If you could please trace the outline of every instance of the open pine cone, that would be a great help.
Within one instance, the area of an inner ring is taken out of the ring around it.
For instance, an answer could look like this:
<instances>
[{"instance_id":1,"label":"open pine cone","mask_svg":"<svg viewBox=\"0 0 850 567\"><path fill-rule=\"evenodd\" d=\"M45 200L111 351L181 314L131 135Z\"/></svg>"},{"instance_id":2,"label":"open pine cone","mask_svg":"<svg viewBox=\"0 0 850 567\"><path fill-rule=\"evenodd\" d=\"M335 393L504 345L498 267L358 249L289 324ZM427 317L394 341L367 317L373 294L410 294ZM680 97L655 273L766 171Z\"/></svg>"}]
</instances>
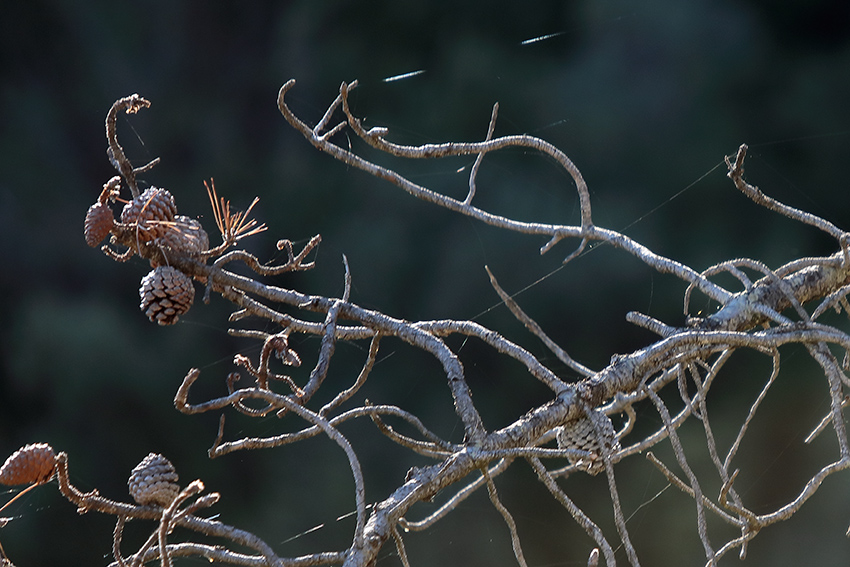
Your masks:
<instances>
[{"instance_id":1,"label":"open pine cone","mask_svg":"<svg viewBox=\"0 0 850 567\"><path fill-rule=\"evenodd\" d=\"M151 321L161 325L170 325L176 323L181 315L188 311L192 304L195 292L191 278L175 268L168 266L158 266L148 273L142 280L139 292L141 301L140 308Z\"/></svg>"},{"instance_id":2,"label":"open pine cone","mask_svg":"<svg viewBox=\"0 0 850 567\"><path fill-rule=\"evenodd\" d=\"M163 236L167 231L167 225L161 222L170 223L177 213L177 208L172 194L167 190L160 188L150 187L124 207L121 214L121 222L125 224L132 224L137 226L137 237L140 242L146 242Z\"/></svg>"},{"instance_id":3,"label":"open pine cone","mask_svg":"<svg viewBox=\"0 0 850 567\"><path fill-rule=\"evenodd\" d=\"M12 486L26 484L33 484L46 481L51 478L55 469L55 453L51 446L45 443L37 443L25 445L10 456L0 468L0 484Z\"/></svg>"},{"instance_id":4,"label":"open pine cone","mask_svg":"<svg viewBox=\"0 0 850 567\"><path fill-rule=\"evenodd\" d=\"M177 215L171 224L165 226L164 234L160 237L156 239L155 244L185 255L194 256L206 251L209 249L209 236L198 221L189 217L182 215Z\"/></svg>"},{"instance_id":5,"label":"open pine cone","mask_svg":"<svg viewBox=\"0 0 850 567\"><path fill-rule=\"evenodd\" d=\"M160 454L150 453L132 470L128 483L130 494L139 505L149 505L154 504L166 507L170 505L179 493L178 476L174 467L170 461Z\"/></svg>"},{"instance_id":6,"label":"open pine cone","mask_svg":"<svg viewBox=\"0 0 850 567\"><path fill-rule=\"evenodd\" d=\"M588 417L582 417L563 426L558 429L557 438L558 446L562 449L570 449L586 451L592 454L590 457L568 456L570 462L594 476L605 469L599 437L611 453L617 452L620 448L612 422L606 415L596 410L591 410Z\"/></svg>"}]
</instances>

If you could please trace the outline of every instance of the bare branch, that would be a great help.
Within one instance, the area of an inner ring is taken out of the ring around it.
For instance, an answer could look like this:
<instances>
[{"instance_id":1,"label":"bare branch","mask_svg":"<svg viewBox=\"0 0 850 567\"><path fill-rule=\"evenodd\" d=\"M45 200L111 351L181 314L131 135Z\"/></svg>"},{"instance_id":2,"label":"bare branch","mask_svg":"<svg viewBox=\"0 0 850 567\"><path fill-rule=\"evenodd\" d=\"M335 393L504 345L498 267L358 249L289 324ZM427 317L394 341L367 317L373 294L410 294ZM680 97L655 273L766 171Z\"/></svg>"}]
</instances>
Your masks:
<instances>
[{"instance_id":1,"label":"bare branch","mask_svg":"<svg viewBox=\"0 0 850 567\"><path fill-rule=\"evenodd\" d=\"M485 154L483 151L477 155L474 163L470 171L469 180L469 191L463 203L465 205L470 205L475 194L476 190L476 179ZM491 141L495 129L495 125L498 114L499 106L497 102L493 107L492 113L485 141ZM383 132L382 135L384 135L388 132Z\"/></svg>"},{"instance_id":2,"label":"bare branch","mask_svg":"<svg viewBox=\"0 0 850 567\"><path fill-rule=\"evenodd\" d=\"M498 283L495 277L487 266L484 267L488 274L492 286L505 304L519 321L521 322L551 350L558 358L562 362L583 376L592 376L594 372L576 361L565 351L553 341L546 334L535 321L528 316L519 306L510 295L505 292Z\"/></svg>"},{"instance_id":3,"label":"bare branch","mask_svg":"<svg viewBox=\"0 0 850 567\"><path fill-rule=\"evenodd\" d=\"M129 114L135 113L142 108L148 108L151 103L137 94L134 94L117 100L109 110L106 120L106 135L109 145L108 156L111 162L122 176L130 188L133 198L138 197L140 193L137 186L135 177L137 173L147 171L159 162L159 158L140 168L134 169L125 155L122 148L117 140L116 128L117 114L122 110Z\"/></svg>"},{"instance_id":4,"label":"bare branch","mask_svg":"<svg viewBox=\"0 0 850 567\"><path fill-rule=\"evenodd\" d=\"M734 163L727 155L726 162L729 169L728 175L742 193L758 204L770 210L775 211L797 221L816 227L840 241L844 236L845 232L839 229L831 223L810 213L804 212L779 202L763 193L756 187L745 182L743 178L743 164L748 148L747 144L742 144L736 153Z\"/></svg>"},{"instance_id":5,"label":"bare branch","mask_svg":"<svg viewBox=\"0 0 850 567\"><path fill-rule=\"evenodd\" d=\"M496 227L532 235L545 235L557 241L568 237L605 241L637 257L660 272L673 274L688 282L699 282L700 289L713 299L722 302L729 297L729 293L712 283L701 278L697 272L675 261L656 254L633 240L617 232L596 227L591 220L591 207L587 186L578 169L565 154L544 140L528 135L505 136L482 142L431 144L419 146L402 146L388 142L381 137L369 134L351 114L347 102L347 94L356 84L342 84L340 91L342 106L350 128L368 144L397 157L416 158L436 158L452 156L477 155L511 147L524 147L538 151L555 159L574 179L579 197L582 221L580 226L558 225L517 221L493 214L417 185L391 170L368 161L318 135L294 114L285 103L285 96L295 83L293 79L281 87L278 97L278 107L285 119L316 147L348 165L361 169L378 178L389 181L415 197L476 219ZM542 251L549 250L554 243L549 243ZM337 99L331 106L335 109L339 103Z\"/></svg>"},{"instance_id":6,"label":"bare branch","mask_svg":"<svg viewBox=\"0 0 850 567\"><path fill-rule=\"evenodd\" d=\"M486 467L482 467L481 472L487 486L488 491L488 495L493 505L502 516L509 529L510 533L513 550L516 558L521 567L528 567L526 563L520 542L516 524L511 514L499 499L495 484L489 475Z\"/></svg>"},{"instance_id":7,"label":"bare branch","mask_svg":"<svg viewBox=\"0 0 850 567\"><path fill-rule=\"evenodd\" d=\"M368 356L354 384L349 388L341 392L332 400L326 404L320 409L319 414L323 417L327 415L334 409L342 404L354 395L366 381L375 363L378 353L380 340L382 335L376 334L372 339L369 349Z\"/></svg>"},{"instance_id":8,"label":"bare branch","mask_svg":"<svg viewBox=\"0 0 850 567\"><path fill-rule=\"evenodd\" d=\"M425 530L447 516L483 485L507 526L517 563L526 565L520 537L521 526L502 503L493 480L519 458L528 462L540 482L596 544L586 563L616 565L608 534L569 497L571 475L606 473L614 528L631 566L639 565L639 542L633 542L620 498L631 487L614 473L622 460L668 441L684 476L680 478L650 452L648 458L696 507L696 527L708 565L713 566L732 548L743 554L760 529L793 516L829 476L850 467L850 449L843 412L850 387L850 334L817 318L830 308L850 312L850 236L825 220L777 202L743 180L744 144L729 164L729 176L741 192L761 206L822 230L837 239L839 249L829 257L801 257L775 269L749 257L724 260L700 271L654 252L622 233L594 225L589 189L578 168L564 153L542 139L527 135L494 136L499 105L494 105L484 140L408 146L389 141L387 127L366 128L348 104L356 82L341 84L338 94L313 128L289 109L284 98L295 82L290 80L279 90L278 107L285 119L317 149L340 161L389 182L417 198L498 228L545 239L541 254L568 238L580 239L568 262L594 243L606 243L639 259L653 270L682 280L684 315L696 290L718 304L715 313L676 325L633 311L625 319L654 333L659 338L628 354L613 354L607 367L595 371L575 361L500 285L487 267L491 285L517 320L581 378L573 382L559 376L539 358L506 336L477 322L451 319L408 321L352 302L352 267L343 254L344 277L341 298L312 294L265 280L315 267L309 258L322 239L315 235L296 253L290 239L277 240L277 250L287 258L282 264L265 263L238 246L243 238L267 229L248 217L259 202L256 198L244 212L233 212L211 182L207 188L222 245L182 248L150 238L152 230L170 228L180 238L201 235L200 223L164 218L110 224L91 241L113 235L104 253L121 262L138 255L157 269L166 266L186 281L180 291L194 296L193 278L203 285L205 302L215 293L234 304L231 323L257 318L262 324L227 332L257 342L259 356L235 355L236 370L223 375L226 395L191 403L188 397L201 371L190 369L174 396L175 409L188 415L220 411L219 427L209 455L215 457L243 450L271 449L324 434L345 453L352 476L356 521L348 549L324 552L284 559L253 534L195 515L218 501L218 493L204 494L201 480L189 484L167 505L132 505L78 490L70 484L65 453L55 458L59 491L80 510L116 516L112 551L116 567L137 566L157 560L166 567L179 557L203 557L211 561L250 566L374 565L391 539L403 565L410 566L401 531ZM756 515L734 485L738 472L730 467L780 374L780 351L788 345L800 345L818 365L830 394L830 411L805 442L829 427L836 435L837 453L803 486L793 500L769 512ZM500 215L472 204L487 188L478 183L485 156L513 147L549 156L573 181L581 215L578 225L539 223ZM438 375L460 426L456 439L441 439L408 407L359 400L367 381L382 378L374 371L381 345L391 338L432 356L439 364ZM495 356L505 355L520 363L516 383L530 379L548 387L549 397L528 404L521 417L486 427L451 337L475 338ZM772 368L728 447L719 447L712 424L712 388L734 353L744 349L770 356ZM373 434L390 440L414 459L403 482L366 507L366 486L358 455L339 427L350 419L371 419ZM345 129L374 149L398 159L430 159L475 155L463 201L416 183L355 153L355 145L339 143ZM110 158L137 197L136 174L151 167L132 168L117 141L115 126L118 110L135 111L150 104L136 95L115 102L106 118ZM328 392L330 368L340 342L370 340L366 357L344 387ZM125 557L121 552L124 527L129 520L145 520L157 525L136 553ZM712 465L698 469L688 457L694 440L679 429L694 419L701 424ZM226 438L225 417L232 410L253 419L267 419L259 437L240 428L237 439ZM741 533L716 549L710 541L706 509ZM247 553L190 541L172 541L175 527L249 549ZM98 214L118 197L121 181L117 176L104 185L95 207ZM442 493L448 498L420 521L406 520L415 506ZM173 310L175 291L162 285L143 300ZM663 426L636 427L648 402L655 407ZM139 208L148 216L176 214L176 204L159 213L151 198ZM317 344L312 369L301 369L301 350ZM732 292L713 282L719 276L737 279L740 291ZM714 482L722 486L716 503L702 492ZM273 354L292 376L273 371ZM291 341L296 334L318 336L318 341ZM566 459L549 471L543 459ZM834 353L844 351L843 366Z\"/></svg>"},{"instance_id":9,"label":"bare branch","mask_svg":"<svg viewBox=\"0 0 850 567\"><path fill-rule=\"evenodd\" d=\"M578 508L560 487L538 459L532 457L528 461L543 483L548 488L552 494L567 510L576 521L596 542L601 549L606 561L606 565L612 567L616 565L614 557L614 552L601 530L580 508Z\"/></svg>"}]
</instances>

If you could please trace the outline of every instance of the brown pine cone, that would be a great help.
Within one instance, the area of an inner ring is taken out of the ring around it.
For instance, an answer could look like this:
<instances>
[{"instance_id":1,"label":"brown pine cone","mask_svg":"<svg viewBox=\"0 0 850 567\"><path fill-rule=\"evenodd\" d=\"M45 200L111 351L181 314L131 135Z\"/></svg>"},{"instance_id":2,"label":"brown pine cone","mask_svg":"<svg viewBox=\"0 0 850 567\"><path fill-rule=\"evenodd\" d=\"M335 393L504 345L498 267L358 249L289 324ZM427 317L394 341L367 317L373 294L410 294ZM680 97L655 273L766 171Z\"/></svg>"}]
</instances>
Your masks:
<instances>
[{"instance_id":1,"label":"brown pine cone","mask_svg":"<svg viewBox=\"0 0 850 567\"><path fill-rule=\"evenodd\" d=\"M180 491L178 483L178 476L172 463L160 454L150 453L132 470L128 483L130 494L139 505L148 505L155 504L165 507L169 506Z\"/></svg>"},{"instance_id":2,"label":"brown pine cone","mask_svg":"<svg viewBox=\"0 0 850 567\"><path fill-rule=\"evenodd\" d=\"M209 249L209 239L208 235L197 220L182 215L174 216L173 223L165 226L165 231L163 236L157 238L155 244L168 248L175 252L191 256L197 255Z\"/></svg>"},{"instance_id":3,"label":"brown pine cone","mask_svg":"<svg viewBox=\"0 0 850 567\"><path fill-rule=\"evenodd\" d=\"M0 468L0 484L12 486L16 485L40 483L52 477L55 467L55 454L51 446L43 442L24 446L11 455Z\"/></svg>"},{"instance_id":4,"label":"brown pine cone","mask_svg":"<svg viewBox=\"0 0 850 567\"><path fill-rule=\"evenodd\" d=\"M137 229L137 237L140 242L146 242L163 236L167 230L167 224L161 224L157 221L172 222L177 213L177 209L173 197L169 191L160 188L150 187L139 196L135 198L124 207L121 214L121 223L135 225Z\"/></svg>"},{"instance_id":5,"label":"brown pine cone","mask_svg":"<svg viewBox=\"0 0 850 567\"><path fill-rule=\"evenodd\" d=\"M602 436L602 441L613 454L620 449L611 420L604 414L596 410L591 410L588 417L582 417L559 428L557 435L558 446L562 449L575 449L589 452L592 456L586 457L567 455L570 463L576 465L590 474L595 475L605 470L598 434Z\"/></svg>"},{"instance_id":6,"label":"brown pine cone","mask_svg":"<svg viewBox=\"0 0 850 567\"><path fill-rule=\"evenodd\" d=\"M170 325L176 323L181 315L188 311L192 304L195 292L191 278L175 268L168 266L158 266L147 274L142 280L139 292L141 301L140 308L151 321L161 325Z\"/></svg>"},{"instance_id":7,"label":"brown pine cone","mask_svg":"<svg viewBox=\"0 0 850 567\"><path fill-rule=\"evenodd\" d=\"M103 241L110 232L114 224L114 217L111 209L105 203L97 202L88 209L85 220L84 231L86 243L91 247L96 247Z\"/></svg>"}]
</instances>

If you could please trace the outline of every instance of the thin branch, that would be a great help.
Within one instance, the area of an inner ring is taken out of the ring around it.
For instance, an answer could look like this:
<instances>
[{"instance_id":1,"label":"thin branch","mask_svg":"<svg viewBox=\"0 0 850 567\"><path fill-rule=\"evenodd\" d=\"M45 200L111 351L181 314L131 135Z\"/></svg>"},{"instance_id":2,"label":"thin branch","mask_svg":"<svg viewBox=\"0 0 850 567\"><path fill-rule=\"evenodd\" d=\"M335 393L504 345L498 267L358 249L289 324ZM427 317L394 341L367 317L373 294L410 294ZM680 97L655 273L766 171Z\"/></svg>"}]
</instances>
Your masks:
<instances>
[{"instance_id":1,"label":"thin branch","mask_svg":"<svg viewBox=\"0 0 850 567\"><path fill-rule=\"evenodd\" d=\"M674 486L692 498L696 498L694 490L681 480L662 462L650 451L646 453L646 457L665 477ZM702 495L702 501L704 506L728 523L735 526L740 527L747 525L743 521L730 515L720 508L704 495Z\"/></svg>"},{"instance_id":2,"label":"thin branch","mask_svg":"<svg viewBox=\"0 0 850 567\"><path fill-rule=\"evenodd\" d=\"M680 466L687 476L694 494L694 499L696 503L698 531L705 550L706 556L710 565L715 565L715 553L708 539L707 528L704 512L703 495L698 479L688 463L684 453L684 449L673 425L668 410L658 394L646 388L648 395L655 405L664 423L678 462Z\"/></svg>"},{"instance_id":3,"label":"thin branch","mask_svg":"<svg viewBox=\"0 0 850 567\"><path fill-rule=\"evenodd\" d=\"M416 521L410 521L405 518L400 518L399 525L406 531L420 531L425 530L444 517L478 489L486 484L486 480L484 476L480 476L465 486L434 512L422 520ZM491 478L500 474L506 470L514 459L506 458L498 461L497 464L488 469L488 474Z\"/></svg>"},{"instance_id":4,"label":"thin branch","mask_svg":"<svg viewBox=\"0 0 850 567\"><path fill-rule=\"evenodd\" d=\"M744 171L743 164L748 148L747 144L742 144L736 153L734 163L727 155L726 160L728 170L728 176L742 193L761 206L803 223L813 226L825 232L837 240L841 240L845 233L833 224L817 216L783 204L761 192L758 188L745 182L743 178Z\"/></svg>"},{"instance_id":5,"label":"thin branch","mask_svg":"<svg viewBox=\"0 0 850 567\"><path fill-rule=\"evenodd\" d=\"M488 266L485 266L491 285L505 304L519 321L533 334L539 338L558 358L563 363L583 376L590 376L594 374L592 370L574 360L569 354L553 341L542 329L539 324L527 315L519 306L513 298L501 287Z\"/></svg>"},{"instance_id":6,"label":"thin branch","mask_svg":"<svg viewBox=\"0 0 850 567\"><path fill-rule=\"evenodd\" d=\"M140 168L134 169L125 155L117 139L116 126L118 112L123 110L128 114L132 114L143 108L149 108L151 103L137 94L133 94L115 101L109 111L106 118L106 136L109 144L108 157L128 185L134 198L140 195L135 177L137 173L147 171L159 162L159 158Z\"/></svg>"},{"instance_id":7,"label":"thin branch","mask_svg":"<svg viewBox=\"0 0 850 567\"><path fill-rule=\"evenodd\" d=\"M511 514L503 504L500 499L494 483L488 472L486 467L481 467L481 473L486 483L488 491L488 495L493 505L503 518L509 529L514 554L518 562L521 567L528 567L526 563L520 542L516 524Z\"/></svg>"},{"instance_id":8,"label":"thin branch","mask_svg":"<svg viewBox=\"0 0 850 567\"><path fill-rule=\"evenodd\" d=\"M775 381L778 375L780 368L780 356L778 350L774 350L772 358L772 369L767 381L758 396L749 409L748 414L740 428L721 466L721 471L727 471L742 442L749 425L753 419L757 410L765 398L768 391ZM729 479L725 476L721 479L725 482Z\"/></svg>"},{"instance_id":9,"label":"thin branch","mask_svg":"<svg viewBox=\"0 0 850 567\"><path fill-rule=\"evenodd\" d=\"M819 423L811 433L805 438L804 443L809 444L833 422L833 414L831 410ZM844 409L850 404L850 395L845 395L841 403L841 408Z\"/></svg>"},{"instance_id":10,"label":"thin branch","mask_svg":"<svg viewBox=\"0 0 850 567\"><path fill-rule=\"evenodd\" d=\"M126 517L118 515L113 533L113 555L117 563L118 567L126 567L126 564L121 553L120 548Z\"/></svg>"},{"instance_id":11,"label":"thin branch","mask_svg":"<svg viewBox=\"0 0 850 567\"><path fill-rule=\"evenodd\" d=\"M470 171L469 180L469 191L463 203L465 205L470 205L471 202L475 195L476 189L476 181L479 170L485 154L486 153L482 152L477 155L474 163ZM495 102L492 112L485 141L491 141L495 129L495 125L498 114L499 105Z\"/></svg>"},{"instance_id":12,"label":"thin branch","mask_svg":"<svg viewBox=\"0 0 850 567\"><path fill-rule=\"evenodd\" d=\"M336 345L336 326L342 304L342 302L333 305L327 312L323 326L323 330L319 355L315 366L310 375L308 382L303 389L303 395L301 396L301 403L305 403L311 399L316 393L327 376L329 370L331 357L333 356Z\"/></svg>"},{"instance_id":13,"label":"thin branch","mask_svg":"<svg viewBox=\"0 0 850 567\"><path fill-rule=\"evenodd\" d=\"M363 365L359 374L353 385L347 389L340 392L334 398L320 409L319 414L324 417L336 408L352 397L365 383L376 361L382 334L376 334L372 339L370 345L367 358Z\"/></svg>"},{"instance_id":14,"label":"thin branch","mask_svg":"<svg viewBox=\"0 0 850 567\"><path fill-rule=\"evenodd\" d=\"M549 473L538 459L531 457L528 461L532 468L546 487L555 498L570 514L574 519L588 534L597 544L601 548L608 567L614 567L616 563L613 550L599 527L577 506L573 502L561 488L557 484L555 480Z\"/></svg>"},{"instance_id":15,"label":"thin branch","mask_svg":"<svg viewBox=\"0 0 850 567\"><path fill-rule=\"evenodd\" d=\"M616 443L616 439L608 439L606 429L600 425L603 420L608 420L607 425L611 429L610 420L600 413L585 407L585 411L593 425L607 478L617 531L624 546L630 563L634 567L639 567L640 563L635 549L631 541L625 519L623 514L613 466L613 461L612 443ZM618 443L613 448L619 448Z\"/></svg>"},{"instance_id":16,"label":"thin branch","mask_svg":"<svg viewBox=\"0 0 850 567\"><path fill-rule=\"evenodd\" d=\"M637 257L660 272L673 274L688 282L700 281L700 289L710 297L720 302L726 301L730 294L718 286L700 277L698 273L683 264L654 253L644 246L617 232L593 226L588 188L578 169L565 154L544 140L528 135L505 136L482 142L433 144L418 146L401 146L387 142L382 136L374 136L360 126L359 121L351 115L346 96L354 86L343 83L340 89L343 110L346 114L349 126L370 145L397 157L428 158L482 154L510 147L524 147L536 150L553 158L573 177L578 193L582 220L580 226L555 225L517 221L496 215L415 184L393 171L368 161L318 135L294 114L285 103L285 96L296 83L290 80L281 87L278 97L278 107L284 118L314 146L346 164L363 170L378 178L389 181L415 197L476 219L496 227L528 234L537 234L561 238L572 237L605 241Z\"/></svg>"},{"instance_id":17,"label":"thin branch","mask_svg":"<svg viewBox=\"0 0 850 567\"><path fill-rule=\"evenodd\" d=\"M384 423L377 412L373 412L370 416L380 432L395 443L411 450L421 455L434 458L445 458L452 453L443 449L437 443L420 441L400 434Z\"/></svg>"},{"instance_id":18,"label":"thin branch","mask_svg":"<svg viewBox=\"0 0 850 567\"><path fill-rule=\"evenodd\" d=\"M396 548L398 555L403 567L411 567L404 544L403 539L398 529L394 526L391 533L394 541L396 545Z\"/></svg>"}]
</instances>

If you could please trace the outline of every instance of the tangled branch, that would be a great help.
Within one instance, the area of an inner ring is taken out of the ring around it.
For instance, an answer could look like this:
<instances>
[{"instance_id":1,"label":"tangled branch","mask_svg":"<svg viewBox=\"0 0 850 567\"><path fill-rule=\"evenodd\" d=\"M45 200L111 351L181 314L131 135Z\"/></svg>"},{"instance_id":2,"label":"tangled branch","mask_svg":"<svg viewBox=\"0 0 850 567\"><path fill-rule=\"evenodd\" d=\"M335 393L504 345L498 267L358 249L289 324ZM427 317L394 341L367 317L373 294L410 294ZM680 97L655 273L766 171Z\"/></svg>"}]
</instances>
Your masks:
<instances>
[{"instance_id":1,"label":"tangled branch","mask_svg":"<svg viewBox=\"0 0 850 567\"><path fill-rule=\"evenodd\" d=\"M198 221L179 217L172 196L149 190L139 193L131 167L115 137L115 117L119 109L134 111L150 104L136 95L118 100L106 116L110 155L132 195L118 222L104 212L120 191L121 178L110 179L86 220L87 242L112 236L103 252L119 261L138 254L153 267L140 289L145 313L158 324L172 324L192 303L194 279L204 286L207 301L213 292L235 304L232 323L255 317L276 326L274 332L235 327L230 334L257 340L261 346L256 362L241 354L233 359L238 370L226 375L227 395L199 402L189 401L201 371L190 369L173 399L177 410L187 414L221 412L219 431L208 454L217 457L244 450L272 449L322 435L332 439L348 460L357 520L348 549L283 559L255 535L195 515L218 500L218 494L202 496L203 483L195 480L161 505L130 505L79 491L67 479L67 455L58 455L59 491L82 511L94 511L117 517L113 543L116 566L139 565L156 560L169 566L173 557L197 556L233 565L374 565L383 546L392 540L404 565L409 564L402 533L426 529L447 516L482 486L502 518L518 564L526 565L519 525L498 494L497 477L516 462L526 462L541 483L594 543L587 564L616 565L616 549L622 545L628 564L639 565L640 542L633 541L620 501L619 461L642 452L695 505L696 528L709 566L735 548L744 556L750 541L764 528L794 515L829 476L850 467L850 452L842 409L847 405L850 334L818 319L829 309L850 311L850 254L847 234L823 219L780 203L744 181L745 144L727 161L729 177L742 193L765 208L821 229L836 239L837 251L828 257L799 259L773 269L753 259L728 260L700 271L653 252L624 234L594 225L589 190L578 168L564 153L542 139L527 135L495 136L498 106L494 106L483 141L404 146L389 141L386 127L366 129L347 101L357 82L345 83L314 128L293 113L284 99L294 85L293 79L281 87L277 104L284 118L316 148L338 160L391 183L419 199L504 230L548 237L541 255L568 238L578 242L564 258L568 262L593 242L603 242L630 253L655 271L682 279L686 325L676 326L636 312L626 318L660 336L657 341L627 355L615 355L604 369L586 368L547 335L487 270L495 292L524 326L581 378L565 380L519 344L473 321L445 320L408 321L357 305L350 300L351 276L346 259L344 291L339 298L308 294L264 280L314 267L308 258L321 240L317 235L297 253L288 239L277 243L288 255L283 265L266 265L242 249L227 250L266 228L248 219L256 200L243 212L233 212L211 182L207 187L222 245L210 249ZM810 437L831 428L838 449L791 501L759 515L735 487L737 454L753 420L779 376L782 348L800 344L820 367L830 395L831 409ZM483 190L477 179L485 157L516 146L550 156L572 178L582 214L579 225L527 222L491 213L473 204ZM358 401L386 338L397 338L437 359L463 431L463 439L443 439L403 406ZM446 340L453 335L475 340L521 364L528 376L549 388L551 398L515 420L488 428L475 404L462 362ZM771 358L772 370L730 445L722 448L713 433L708 395L727 361L739 350L750 350ZM358 455L338 426L346 421L366 418L383 436L412 454L432 459L431 465L411 467L403 483L369 508L365 500L366 482ZM438 159L453 156L475 156L464 199L458 200L422 186L336 142L345 129L378 151L400 159ZM605 473L616 533L609 534L570 498L570 475ZM338 342L368 341L365 358L347 388L330 393L330 403L316 404L316 393L324 388ZM229 439L225 415L229 408L253 418L284 417L280 433ZM678 433L684 422L701 424L714 471L698 470L686 454L686 440ZM126 557L120 550L124 524L131 519L154 521L158 526L140 550ZM168 542L173 526L250 548L251 554L191 541ZM301 371L302 358L289 339L298 334L320 337L314 368ZM650 433L635 434L636 404L651 406L663 426ZM442 490L453 494L434 512L420 520L408 519L418 503L429 501ZM709 531L709 514L738 530L741 535L717 545ZM689 304L696 291L717 303L718 311L703 317L689 316ZM680 474L647 449L669 440ZM719 275L732 274L742 289L726 289L713 280ZM236 261L256 275L248 278L226 268ZM714 498L703 487L716 478L723 488ZM391 424L397 420L413 433L401 434ZM292 375L275 370L276 358ZM841 363L833 352L845 352Z\"/></svg>"}]
</instances>

